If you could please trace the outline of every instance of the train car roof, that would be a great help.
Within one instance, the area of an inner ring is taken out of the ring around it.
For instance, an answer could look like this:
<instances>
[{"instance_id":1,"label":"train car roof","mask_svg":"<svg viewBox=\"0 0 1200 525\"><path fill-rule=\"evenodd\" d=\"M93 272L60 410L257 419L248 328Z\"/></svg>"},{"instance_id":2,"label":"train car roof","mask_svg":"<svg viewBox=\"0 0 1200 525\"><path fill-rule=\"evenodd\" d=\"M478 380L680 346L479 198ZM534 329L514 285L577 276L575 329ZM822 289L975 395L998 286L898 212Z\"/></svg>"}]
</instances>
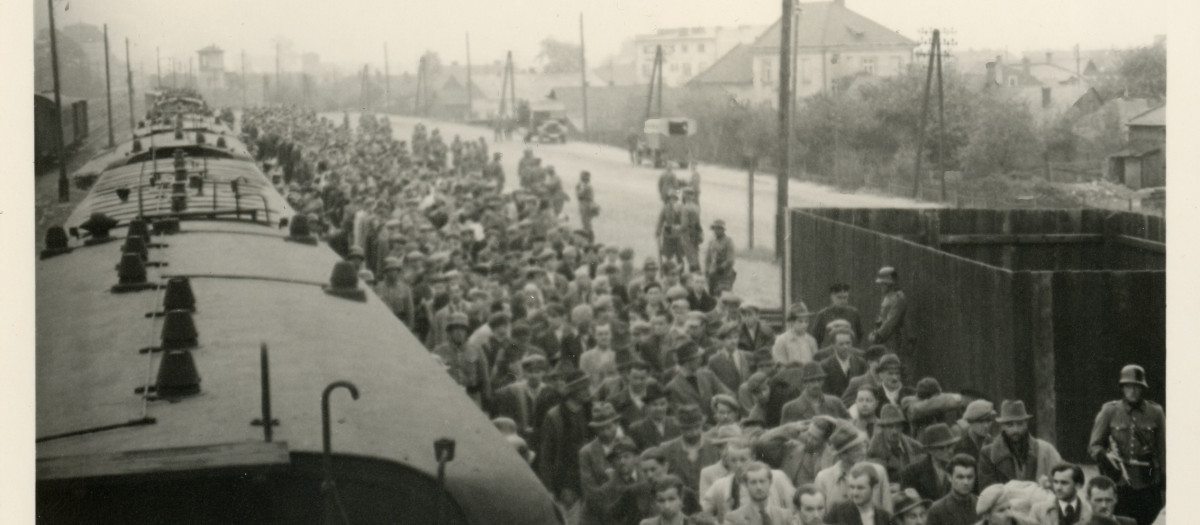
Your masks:
<instances>
[{"instance_id":1,"label":"train car roof","mask_svg":"<svg viewBox=\"0 0 1200 525\"><path fill-rule=\"evenodd\" d=\"M40 442L37 447L38 460L262 440L262 429L249 423L260 414L259 344L269 345L273 413L282 423L274 429L276 441L286 442L289 451L321 452L320 391L331 382L344 379L355 383L363 396L355 403L343 392L334 398L333 452L382 458L437 476L433 441L446 436L457 441L456 457L447 467L446 486L472 523L548 523L558 521L549 495L530 500L531 491L544 491L539 481L494 427L413 336L371 292L362 303L325 294L320 287L339 258L328 247L286 242L277 230L245 222L183 222L180 233L153 239L169 246L150 251L150 259L167 265L149 269L152 280L190 275L196 301L195 321L200 346L192 351L201 380L202 394L175 402L145 401L134 389L154 382L160 353L139 354L139 349L157 345L162 322L144 314L160 308L161 295L153 291L113 294L107 288L118 280L113 266L120 257L120 242L85 247L37 263L37 435L59 434L150 416L157 423Z\"/></svg>"},{"instance_id":2,"label":"train car roof","mask_svg":"<svg viewBox=\"0 0 1200 525\"><path fill-rule=\"evenodd\" d=\"M173 165L171 159L160 159L156 162L145 161L103 171L87 196L83 198L64 223L64 227L78 227L94 213L103 213L123 224L141 214L162 215L170 212L170 183L173 179ZM204 192L201 196L195 187L188 190L188 212L199 212L204 210L223 211L242 209L255 210L263 224L277 224L279 219L291 217L294 212L283 197L277 192L255 164L235 159L191 159L187 169L194 174L204 173ZM117 193L119 189L130 189L130 195L123 202ZM155 168L160 175L158 184L152 184L151 179ZM239 180L238 194L234 193L230 184L234 180ZM139 210L139 186L141 190L141 210Z\"/></svg>"}]
</instances>

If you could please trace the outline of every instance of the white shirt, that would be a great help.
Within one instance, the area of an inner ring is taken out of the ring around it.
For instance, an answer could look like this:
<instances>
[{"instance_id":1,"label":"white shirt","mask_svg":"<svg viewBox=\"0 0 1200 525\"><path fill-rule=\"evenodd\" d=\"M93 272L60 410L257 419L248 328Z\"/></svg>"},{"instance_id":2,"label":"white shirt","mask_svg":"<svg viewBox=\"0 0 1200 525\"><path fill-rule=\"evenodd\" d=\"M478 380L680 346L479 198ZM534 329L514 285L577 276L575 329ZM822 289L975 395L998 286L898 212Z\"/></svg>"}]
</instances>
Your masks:
<instances>
[{"instance_id":1,"label":"white shirt","mask_svg":"<svg viewBox=\"0 0 1200 525\"><path fill-rule=\"evenodd\" d=\"M782 365L793 363L804 364L811 361L818 350L816 340L810 335L806 333L797 336L791 329L776 337L775 343L772 349L772 356L774 361Z\"/></svg>"},{"instance_id":2,"label":"white shirt","mask_svg":"<svg viewBox=\"0 0 1200 525\"><path fill-rule=\"evenodd\" d=\"M732 484L734 480L734 475L726 475L713 483L701 498L701 506L703 511L714 514L719 522L724 519L725 514L736 509L732 507ZM777 470L771 470L772 480L768 495L767 506L776 507L791 511L792 507L792 498L795 488L784 472ZM746 487L742 485L739 489L740 497L740 507L753 504Z\"/></svg>"}]
</instances>

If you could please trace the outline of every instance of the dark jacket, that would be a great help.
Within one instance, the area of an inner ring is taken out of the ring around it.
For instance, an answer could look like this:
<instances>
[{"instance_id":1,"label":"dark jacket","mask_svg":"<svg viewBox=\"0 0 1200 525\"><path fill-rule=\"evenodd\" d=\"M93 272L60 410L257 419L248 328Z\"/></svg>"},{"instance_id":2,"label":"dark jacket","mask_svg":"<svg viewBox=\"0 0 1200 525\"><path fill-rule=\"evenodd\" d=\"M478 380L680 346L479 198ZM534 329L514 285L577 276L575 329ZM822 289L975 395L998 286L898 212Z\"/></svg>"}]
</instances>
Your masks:
<instances>
[{"instance_id":1,"label":"dark jacket","mask_svg":"<svg viewBox=\"0 0 1200 525\"><path fill-rule=\"evenodd\" d=\"M924 499L938 500L950 492L949 480L944 478L939 479L933 461L932 454L926 454L924 460L912 464L900 471L900 479L903 487L915 489Z\"/></svg>"},{"instance_id":2,"label":"dark jacket","mask_svg":"<svg viewBox=\"0 0 1200 525\"><path fill-rule=\"evenodd\" d=\"M770 350L773 346L776 334L773 331L767 324L760 320L757 324L757 328L753 330L744 324L739 327L739 338L738 347L752 353L758 350L763 349Z\"/></svg>"},{"instance_id":3,"label":"dark jacket","mask_svg":"<svg viewBox=\"0 0 1200 525\"><path fill-rule=\"evenodd\" d=\"M735 350L737 358L741 360L742 366L740 372L734 363L734 359L726 350L719 350L709 359L708 367L726 387L733 391L737 391L739 386L750 376L753 365L753 356L742 350Z\"/></svg>"},{"instance_id":4,"label":"dark jacket","mask_svg":"<svg viewBox=\"0 0 1200 525\"><path fill-rule=\"evenodd\" d=\"M708 369L702 368L696 372L697 384L699 388L695 387L685 378L678 374L667 384L666 388L670 401L676 406L683 404L692 403L699 405L708 420L712 421L713 417L710 401L714 395L722 393L732 395L736 395L728 388Z\"/></svg>"},{"instance_id":5,"label":"dark jacket","mask_svg":"<svg viewBox=\"0 0 1200 525\"><path fill-rule=\"evenodd\" d=\"M927 515L927 525L974 525L978 519L975 509L978 498L974 493L963 498L951 493L934 502L929 509Z\"/></svg>"},{"instance_id":6,"label":"dark jacket","mask_svg":"<svg viewBox=\"0 0 1200 525\"><path fill-rule=\"evenodd\" d=\"M542 349L550 361L555 362L561 359L568 359L573 366L578 367L579 357L583 353L584 349L580 340L573 331L567 328L561 341L557 338L552 330L547 330L540 333L532 340L532 344Z\"/></svg>"},{"instance_id":7,"label":"dark jacket","mask_svg":"<svg viewBox=\"0 0 1200 525\"><path fill-rule=\"evenodd\" d=\"M874 510L874 524L864 524L857 508L851 501L843 501L835 504L827 510L824 521L828 525L889 525L891 514L882 508L876 507Z\"/></svg>"},{"instance_id":8,"label":"dark jacket","mask_svg":"<svg viewBox=\"0 0 1200 525\"><path fill-rule=\"evenodd\" d=\"M686 450L684 448L681 437L677 437L661 445L661 449L668 462L670 473L674 474L682 480L685 486L693 491L697 491L699 487L700 470L704 467L720 461L720 450L715 446L707 442L702 444L695 462L689 461Z\"/></svg>"},{"instance_id":9,"label":"dark jacket","mask_svg":"<svg viewBox=\"0 0 1200 525\"><path fill-rule=\"evenodd\" d=\"M679 436L680 432L678 425L673 417L668 416L665 420L663 425L664 431L660 433L657 427L647 418L638 421L629 426L627 434L637 445L640 450L644 450L653 446L657 446L664 442L675 438Z\"/></svg>"},{"instance_id":10,"label":"dark jacket","mask_svg":"<svg viewBox=\"0 0 1200 525\"><path fill-rule=\"evenodd\" d=\"M849 368L848 373L843 371L836 355L832 355L819 363L826 374L823 387L823 393L834 396L841 396L848 386L851 379L866 373L868 369L867 363L861 358L852 353L849 357Z\"/></svg>"}]
</instances>

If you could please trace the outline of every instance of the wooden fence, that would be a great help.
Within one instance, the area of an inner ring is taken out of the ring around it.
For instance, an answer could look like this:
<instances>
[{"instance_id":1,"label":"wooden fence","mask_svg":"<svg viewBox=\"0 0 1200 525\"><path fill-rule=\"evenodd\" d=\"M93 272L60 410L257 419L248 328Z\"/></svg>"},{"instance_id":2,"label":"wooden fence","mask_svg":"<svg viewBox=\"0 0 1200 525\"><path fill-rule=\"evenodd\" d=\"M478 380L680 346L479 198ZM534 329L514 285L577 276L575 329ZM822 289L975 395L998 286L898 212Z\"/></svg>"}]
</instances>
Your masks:
<instances>
[{"instance_id":1,"label":"wooden fence","mask_svg":"<svg viewBox=\"0 0 1200 525\"><path fill-rule=\"evenodd\" d=\"M1122 365L1135 361L1145 367L1151 382L1150 398L1165 400L1165 224L1161 218L1101 210L979 210L797 209L790 212L790 250L785 273L790 297L817 309L827 304L827 285L838 281L852 284L852 301L869 321L876 317L881 296L872 283L880 266L895 266L910 304L905 327L917 351L916 370L937 378L948 391L980 391L998 404L1001 399L1021 399L1035 411L1035 433L1058 443L1064 458L1083 460L1092 417L1104 401L1118 397L1116 375Z\"/></svg>"}]
</instances>

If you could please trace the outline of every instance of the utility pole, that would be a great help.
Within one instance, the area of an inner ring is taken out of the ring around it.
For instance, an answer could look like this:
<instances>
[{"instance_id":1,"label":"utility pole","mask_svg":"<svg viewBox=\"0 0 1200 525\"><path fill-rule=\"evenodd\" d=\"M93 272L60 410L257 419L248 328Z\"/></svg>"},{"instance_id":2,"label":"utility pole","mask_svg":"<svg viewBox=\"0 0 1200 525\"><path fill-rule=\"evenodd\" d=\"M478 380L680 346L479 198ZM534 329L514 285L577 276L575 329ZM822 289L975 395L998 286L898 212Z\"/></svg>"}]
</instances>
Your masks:
<instances>
[{"instance_id":1,"label":"utility pole","mask_svg":"<svg viewBox=\"0 0 1200 525\"><path fill-rule=\"evenodd\" d=\"M70 198L69 181L67 177L67 163L62 125L63 120L62 116L61 87L58 64L57 42L55 25L53 0L47 0L49 11L49 26L51 48L52 70L54 85L54 97L56 112L57 133L55 138L59 159L59 169L58 192L59 202L69 202Z\"/></svg>"},{"instance_id":2,"label":"utility pole","mask_svg":"<svg viewBox=\"0 0 1200 525\"><path fill-rule=\"evenodd\" d=\"M938 51L940 36L939 30L935 29L932 34L925 86L923 92L923 98L919 131L919 140L916 158L912 197L917 200L920 195L920 185L922 177L922 159L924 151L930 93L935 65L935 56Z\"/></svg>"},{"instance_id":3,"label":"utility pole","mask_svg":"<svg viewBox=\"0 0 1200 525\"><path fill-rule=\"evenodd\" d=\"M129 44L128 37L125 39L127 72L127 88L129 104L130 126L131 135L136 135L136 130L134 100L134 90L132 73L130 61Z\"/></svg>"},{"instance_id":4,"label":"utility pole","mask_svg":"<svg viewBox=\"0 0 1200 525\"><path fill-rule=\"evenodd\" d=\"M585 139L589 136L588 112L587 89L587 72L585 48L583 14L580 13L579 21L580 25L580 51L581 73L582 98L583 116L583 132Z\"/></svg>"},{"instance_id":5,"label":"utility pole","mask_svg":"<svg viewBox=\"0 0 1200 525\"><path fill-rule=\"evenodd\" d=\"M248 80L245 69L245 55L243 49L240 54L241 60L241 77L242 103L243 111L247 106L247 88Z\"/></svg>"},{"instance_id":6,"label":"utility pole","mask_svg":"<svg viewBox=\"0 0 1200 525\"><path fill-rule=\"evenodd\" d=\"M778 122L779 134L777 188L776 233L775 255L778 260L782 260L786 249L785 228L786 215L788 204L788 195L790 164L789 152L790 146L790 107L792 100L791 93L791 52L794 0L782 0L782 8L779 71L779 107ZM781 306L786 309L787 303L787 290L782 290Z\"/></svg>"},{"instance_id":7,"label":"utility pole","mask_svg":"<svg viewBox=\"0 0 1200 525\"><path fill-rule=\"evenodd\" d=\"M162 89L161 67L161 63L160 50L159 46L156 46L156 81L157 89Z\"/></svg>"},{"instance_id":8,"label":"utility pole","mask_svg":"<svg viewBox=\"0 0 1200 525\"><path fill-rule=\"evenodd\" d=\"M502 121L506 118L507 114L508 90L511 71L511 51L508 51L502 77L502 91L500 97L500 104L498 112L498 118Z\"/></svg>"},{"instance_id":9,"label":"utility pole","mask_svg":"<svg viewBox=\"0 0 1200 525\"><path fill-rule=\"evenodd\" d=\"M281 102L281 95L280 70L280 44L278 40L276 43L275 80L275 96L274 98L277 103Z\"/></svg>"},{"instance_id":10,"label":"utility pole","mask_svg":"<svg viewBox=\"0 0 1200 525\"><path fill-rule=\"evenodd\" d=\"M384 42L384 79L385 93L383 107L384 112L387 112L390 106L391 95L390 92L390 67L388 53L388 46L386 42Z\"/></svg>"},{"instance_id":11,"label":"utility pole","mask_svg":"<svg viewBox=\"0 0 1200 525\"><path fill-rule=\"evenodd\" d=\"M942 43L940 35L940 31L935 31L936 50L937 60L937 77L939 126L938 147L938 169L940 184L941 201L945 202L947 198L946 184L945 177L946 171L944 161L945 137L946 129L944 115L943 60Z\"/></svg>"},{"instance_id":12,"label":"utility pole","mask_svg":"<svg viewBox=\"0 0 1200 525\"><path fill-rule=\"evenodd\" d=\"M107 117L108 131L108 146L111 148L115 147L115 142L113 122L110 62L110 56L109 43L106 23L103 27L104 35L105 69L106 76L105 80L106 86Z\"/></svg>"},{"instance_id":13,"label":"utility pole","mask_svg":"<svg viewBox=\"0 0 1200 525\"><path fill-rule=\"evenodd\" d=\"M466 74L467 110L467 115L466 117L468 124L473 117L473 104L472 81L469 32L465 34L466 50L466 61L467 65Z\"/></svg>"}]
</instances>

